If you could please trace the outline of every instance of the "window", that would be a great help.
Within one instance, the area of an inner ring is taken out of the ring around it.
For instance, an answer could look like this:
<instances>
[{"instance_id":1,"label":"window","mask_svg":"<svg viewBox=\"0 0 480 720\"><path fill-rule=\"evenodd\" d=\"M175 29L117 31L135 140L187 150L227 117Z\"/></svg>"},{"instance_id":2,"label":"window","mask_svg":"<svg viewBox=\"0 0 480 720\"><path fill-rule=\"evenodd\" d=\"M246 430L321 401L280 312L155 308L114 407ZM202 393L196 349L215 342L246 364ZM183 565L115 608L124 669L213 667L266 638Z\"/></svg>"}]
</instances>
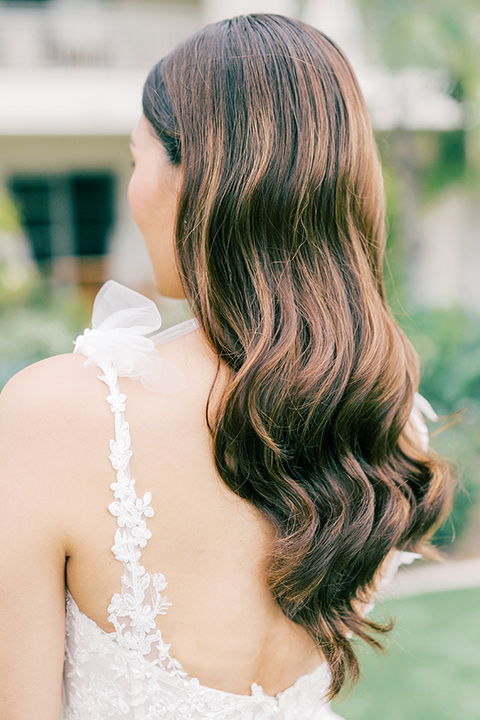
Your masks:
<instances>
[{"instance_id":1,"label":"window","mask_svg":"<svg viewBox=\"0 0 480 720\"><path fill-rule=\"evenodd\" d=\"M114 217L115 177L109 172L85 172L78 173L43 175L17 175L10 177L7 186L18 207L25 231L31 245L32 253L40 267L47 273L58 274L58 268L67 267L67 263L61 261L67 258L73 260L79 283L102 282L103 257L108 251L108 240Z\"/></svg>"}]
</instances>

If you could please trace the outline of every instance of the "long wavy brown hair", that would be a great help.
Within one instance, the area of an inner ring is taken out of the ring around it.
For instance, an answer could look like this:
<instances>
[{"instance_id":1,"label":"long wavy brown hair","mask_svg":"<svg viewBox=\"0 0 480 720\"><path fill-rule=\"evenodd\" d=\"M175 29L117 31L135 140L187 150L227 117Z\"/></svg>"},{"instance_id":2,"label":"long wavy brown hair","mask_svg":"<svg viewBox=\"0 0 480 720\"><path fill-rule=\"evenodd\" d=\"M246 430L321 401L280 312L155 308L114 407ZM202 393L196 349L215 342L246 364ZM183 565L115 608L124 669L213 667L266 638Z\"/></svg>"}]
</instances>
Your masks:
<instances>
[{"instance_id":1,"label":"long wavy brown hair","mask_svg":"<svg viewBox=\"0 0 480 720\"><path fill-rule=\"evenodd\" d=\"M347 678L358 679L359 667L351 641L353 633L376 647L381 645L370 633L391 629L363 617L361 607L369 599L384 561L394 549L434 552L427 540L449 511L453 482L448 468L432 451L423 451L408 423L419 380L417 356L386 305L382 269L385 235L385 202L381 165L365 103L352 68L341 49L321 32L292 18L258 13L212 24L187 39L151 70L144 88L143 110L174 164L183 168L176 232L177 259L186 295L209 343L227 369L227 382L213 414L207 402L206 415L213 441L215 464L222 479L236 494L254 504L272 522L276 540L267 568L270 590L286 616L307 629L328 660L332 678L330 697L337 695Z\"/></svg>"}]
</instances>

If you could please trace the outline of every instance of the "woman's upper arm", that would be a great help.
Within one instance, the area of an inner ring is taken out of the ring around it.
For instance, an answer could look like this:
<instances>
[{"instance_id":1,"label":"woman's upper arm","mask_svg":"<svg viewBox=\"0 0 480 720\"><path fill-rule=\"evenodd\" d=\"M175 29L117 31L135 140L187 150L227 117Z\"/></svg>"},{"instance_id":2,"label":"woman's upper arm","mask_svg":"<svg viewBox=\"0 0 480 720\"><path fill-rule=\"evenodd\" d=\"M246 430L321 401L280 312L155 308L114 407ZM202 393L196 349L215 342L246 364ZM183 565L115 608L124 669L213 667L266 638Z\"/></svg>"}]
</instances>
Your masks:
<instances>
[{"instance_id":1,"label":"woman's upper arm","mask_svg":"<svg viewBox=\"0 0 480 720\"><path fill-rule=\"evenodd\" d=\"M38 720L60 718L65 632L65 592L64 587L65 541L61 512L63 499L58 491L54 456L58 439L53 435L60 418L55 418L55 408L61 409L61 400L57 397L58 387L53 376L55 363L41 367L33 366L15 376L0 395L0 485L1 507L0 538L0 614L2 625L0 648L0 690L2 717L17 720L34 717Z\"/></svg>"}]
</instances>

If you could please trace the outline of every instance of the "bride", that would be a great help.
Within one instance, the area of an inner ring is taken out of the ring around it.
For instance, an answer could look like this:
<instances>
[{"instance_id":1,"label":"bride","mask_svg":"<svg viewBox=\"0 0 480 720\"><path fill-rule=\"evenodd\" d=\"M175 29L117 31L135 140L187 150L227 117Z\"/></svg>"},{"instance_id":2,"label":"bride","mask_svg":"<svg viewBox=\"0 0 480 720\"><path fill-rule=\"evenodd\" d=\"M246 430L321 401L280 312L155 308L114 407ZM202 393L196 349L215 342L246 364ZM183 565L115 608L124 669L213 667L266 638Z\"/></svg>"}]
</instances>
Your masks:
<instances>
[{"instance_id":1,"label":"bride","mask_svg":"<svg viewBox=\"0 0 480 720\"><path fill-rule=\"evenodd\" d=\"M130 209L147 245L158 293L189 300L193 319L160 333L161 320L152 301L110 280L97 294L91 327L75 340L75 351L36 363L14 376L0 395L1 589L2 642L0 651L2 718L52 720L62 713L65 720L217 718L308 720L335 717L328 702L360 674L351 636L376 644L375 633L387 630L365 616L376 590L400 563L433 552L426 541L449 510L452 482L447 466L429 450L418 391L418 359L387 308L382 277L385 224L384 192L378 154L364 102L355 75L340 48L318 30L280 15L249 15L211 25L186 40L152 69L144 86L143 113L130 138L134 166L128 192Z\"/></svg>"}]
</instances>

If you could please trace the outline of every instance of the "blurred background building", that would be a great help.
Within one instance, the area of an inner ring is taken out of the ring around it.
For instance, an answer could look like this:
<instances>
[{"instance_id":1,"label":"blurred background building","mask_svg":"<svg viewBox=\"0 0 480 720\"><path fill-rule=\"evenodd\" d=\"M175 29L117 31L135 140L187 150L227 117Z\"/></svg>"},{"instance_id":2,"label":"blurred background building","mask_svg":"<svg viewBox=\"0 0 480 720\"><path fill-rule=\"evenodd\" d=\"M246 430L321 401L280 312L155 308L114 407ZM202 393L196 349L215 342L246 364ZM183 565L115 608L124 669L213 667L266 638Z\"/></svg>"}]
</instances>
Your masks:
<instances>
[{"instance_id":1,"label":"blurred background building","mask_svg":"<svg viewBox=\"0 0 480 720\"><path fill-rule=\"evenodd\" d=\"M101 2L94 0L38 0L30 3L8 2L0 4L0 183L16 203L30 250L36 262L53 283L78 283L94 291L109 276L134 287L141 287L150 280L148 261L141 239L129 214L126 193L131 170L128 136L140 117L142 84L150 67L182 38L202 24L200 4L173 3Z\"/></svg>"},{"instance_id":2,"label":"blurred background building","mask_svg":"<svg viewBox=\"0 0 480 720\"><path fill-rule=\"evenodd\" d=\"M477 279L480 257L477 229L480 223L479 207L468 203L463 191L455 186L426 208L418 208L415 182L418 166L431 161L439 133L458 145L466 125L465 108L450 91L452 79L444 68L423 68L410 65L392 72L382 64L377 40L366 32L363 8L352 0L229 0L183 0L179 2L120 0L38 0L29 2L0 1L0 183L15 202L32 257L54 283L79 283L94 290L109 276L140 289L149 283L150 271L144 247L128 211L126 191L131 169L127 138L140 116L142 84L150 67L186 36L209 21L252 11L267 11L296 16L322 29L342 46L357 72L377 133L391 136L395 159L406 179L403 199L409 210L403 215L408 286L415 302L430 307L458 304L480 310L480 284Z\"/></svg>"}]
</instances>

